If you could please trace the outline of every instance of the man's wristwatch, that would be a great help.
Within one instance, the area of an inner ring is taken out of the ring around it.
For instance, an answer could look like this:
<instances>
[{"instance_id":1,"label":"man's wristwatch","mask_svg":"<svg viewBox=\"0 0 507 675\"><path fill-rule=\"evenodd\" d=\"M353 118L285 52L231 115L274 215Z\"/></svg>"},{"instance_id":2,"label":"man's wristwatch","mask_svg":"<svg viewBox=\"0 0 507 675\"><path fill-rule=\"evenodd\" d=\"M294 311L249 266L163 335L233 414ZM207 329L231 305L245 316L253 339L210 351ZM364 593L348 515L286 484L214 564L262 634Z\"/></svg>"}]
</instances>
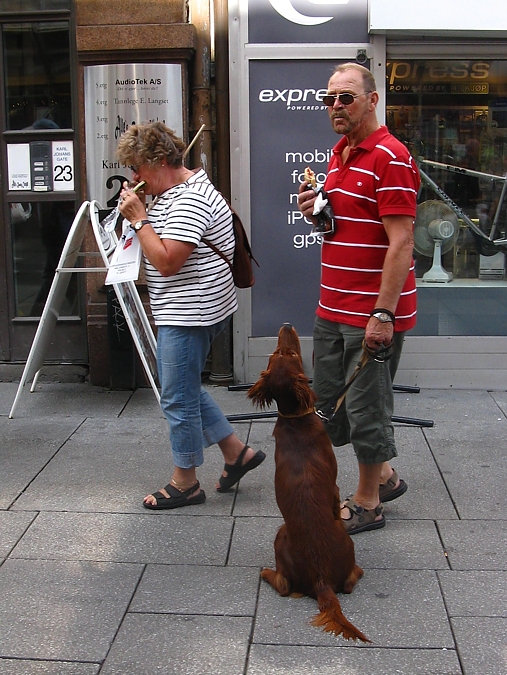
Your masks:
<instances>
[{"instance_id":1,"label":"man's wristwatch","mask_svg":"<svg viewBox=\"0 0 507 675\"><path fill-rule=\"evenodd\" d=\"M385 323L391 322L394 326L395 318L394 314L390 311L386 309L382 308L375 308L370 315L370 316L375 318L379 320L380 322Z\"/></svg>"},{"instance_id":2,"label":"man's wristwatch","mask_svg":"<svg viewBox=\"0 0 507 675\"><path fill-rule=\"evenodd\" d=\"M149 224L149 220L147 219L143 219L131 224L131 228L135 231L137 232L143 228L145 224Z\"/></svg>"}]
</instances>

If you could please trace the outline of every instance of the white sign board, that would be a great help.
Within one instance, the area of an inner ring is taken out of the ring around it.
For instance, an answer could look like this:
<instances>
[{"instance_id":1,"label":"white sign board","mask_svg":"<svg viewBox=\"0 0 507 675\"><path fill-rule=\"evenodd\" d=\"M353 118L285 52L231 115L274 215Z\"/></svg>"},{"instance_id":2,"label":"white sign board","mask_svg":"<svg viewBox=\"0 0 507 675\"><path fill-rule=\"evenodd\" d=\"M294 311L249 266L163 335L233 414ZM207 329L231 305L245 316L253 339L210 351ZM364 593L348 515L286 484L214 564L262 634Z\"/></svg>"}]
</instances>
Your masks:
<instances>
[{"instance_id":1,"label":"white sign board","mask_svg":"<svg viewBox=\"0 0 507 675\"><path fill-rule=\"evenodd\" d=\"M31 190L30 154L30 147L29 143L20 143L16 144L7 144L8 178L9 190L13 191L24 190Z\"/></svg>"},{"instance_id":2,"label":"white sign board","mask_svg":"<svg viewBox=\"0 0 507 675\"><path fill-rule=\"evenodd\" d=\"M369 0L369 28L372 33L388 33L392 31L415 32L424 35L430 32L448 34L462 32L468 35L480 32L484 34L497 35L504 34L507 29L507 19L504 0L489 0L479 6L471 0L425 0L423 11L419 0Z\"/></svg>"},{"instance_id":3,"label":"white sign board","mask_svg":"<svg viewBox=\"0 0 507 675\"><path fill-rule=\"evenodd\" d=\"M27 382L32 381L31 391L34 390L40 370L44 364L45 356L57 322L72 272L108 272L110 259L118 241L114 232L108 233L101 227L98 217L100 205L95 202L84 201L76 215L63 248L58 266L26 363L9 416L13 418L15 410ZM112 284L147 376L158 402L160 398L157 382L156 340L136 287L132 281ZM92 226L99 252L82 252L81 247L90 221ZM97 268L77 266L78 259L85 256L101 256L104 267Z\"/></svg>"},{"instance_id":4,"label":"white sign board","mask_svg":"<svg viewBox=\"0 0 507 675\"><path fill-rule=\"evenodd\" d=\"M53 187L54 191L74 191L74 163L73 142L69 140L53 141L52 146Z\"/></svg>"},{"instance_id":5,"label":"white sign board","mask_svg":"<svg viewBox=\"0 0 507 675\"><path fill-rule=\"evenodd\" d=\"M140 64L115 64L88 66L84 68L85 96L85 123L87 184L89 197L110 208L116 205L123 181L131 178L131 170L119 163L116 157L116 150L120 136L132 124L156 121L162 121L179 136L183 136L183 109L182 68L181 64L161 64L144 63Z\"/></svg>"}]
</instances>

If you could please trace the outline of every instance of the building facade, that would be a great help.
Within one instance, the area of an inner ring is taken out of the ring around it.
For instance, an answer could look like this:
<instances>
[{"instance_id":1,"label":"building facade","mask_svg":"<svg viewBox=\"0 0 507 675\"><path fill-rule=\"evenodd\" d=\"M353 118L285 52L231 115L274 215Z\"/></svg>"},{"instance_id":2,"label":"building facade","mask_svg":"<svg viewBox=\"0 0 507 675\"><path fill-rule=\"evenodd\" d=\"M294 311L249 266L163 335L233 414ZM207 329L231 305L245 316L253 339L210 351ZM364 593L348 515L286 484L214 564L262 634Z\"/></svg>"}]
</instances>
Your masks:
<instances>
[{"instance_id":1,"label":"building facade","mask_svg":"<svg viewBox=\"0 0 507 675\"><path fill-rule=\"evenodd\" d=\"M478 12L472 4L454 1L425 3L423 13L419 3L378 0L341 0L337 2L283 2L276 0L240 0L229 4L231 87L241 94L231 104L232 193L237 199L237 207L251 225L252 244L261 265L253 292L243 299L235 339L235 373L248 381L254 380L274 346L277 328L286 320L295 325L303 339L306 368L311 373L313 316L318 299L320 241L297 210L297 189L306 165L324 178L330 150L336 142L321 98L336 63L355 60L373 70L380 97L378 118L409 147L426 177L420 196L415 231L415 256L419 303L417 327L407 336L398 378L402 383L427 387L505 388L507 359L505 252L506 218L505 200L507 99L506 21L499 2L490 2Z\"/></svg>"},{"instance_id":2,"label":"building facade","mask_svg":"<svg viewBox=\"0 0 507 675\"><path fill-rule=\"evenodd\" d=\"M471 3L428 0L423 13L414 1L374 0L239 0L219 1L147 0L143 5L126 0L0 0L0 31L3 83L0 92L2 202L0 227L0 367L21 369L29 351L73 215L84 200L97 200L105 210L114 206L121 180L130 176L127 167L116 166L112 148L125 125L145 119L163 119L188 141L205 125L191 156L191 166L202 165L239 212L249 232L259 267L254 289L239 291L240 305L230 335L225 335L212 349L216 374L242 382L254 381L272 351L279 326L289 320L302 337L306 367L311 374L311 335L319 284L319 240L297 210L296 193L305 166L311 166L322 180L335 139L321 97L335 64L352 60L368 66L375 74L380 96L379 119L410 148L424 175L415 230L419 309L417 327L408 335L398 377L401 383L426 387L505 388L507 365L507 286L504 248L499 242L506 237L507 109L507 21L497 0L474 12ZM130 353L132 372L123 382L120 375L130 369L111 333L111 301L101 272L71 275L46 361L84 368L94 384L132 386L143 383L143 371ZM97 262L90 256L82 264L92 268ZM93 252L94 240L90 237L85 250ZM138 286L146 301L142 277Z\"/></svg>"}]
</instances>

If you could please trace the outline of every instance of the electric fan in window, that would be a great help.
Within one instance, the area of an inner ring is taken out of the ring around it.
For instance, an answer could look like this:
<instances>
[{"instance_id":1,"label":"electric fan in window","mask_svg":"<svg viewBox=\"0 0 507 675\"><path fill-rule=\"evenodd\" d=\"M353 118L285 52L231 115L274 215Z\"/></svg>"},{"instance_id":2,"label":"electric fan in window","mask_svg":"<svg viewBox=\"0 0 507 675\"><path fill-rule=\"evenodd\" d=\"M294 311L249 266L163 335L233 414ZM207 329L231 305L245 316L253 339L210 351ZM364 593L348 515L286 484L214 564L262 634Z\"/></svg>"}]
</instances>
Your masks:
<instances>
[{"instance_id":1,"label":"electric fan in window","mask_svg":"<svg viewBox=\"0 0 507 675\"><path fill-rule=\"evenodd\" d=\"M434 258L432 266L422 277L423 282L446 283L452 280L453 276L451 272L447 272L442 266L442 256L453 248L459 235L459 225L457 217L450 207L440 200L428 200L418 205L414 231L414 247L417 252L425 256Z\"/></svg>"}]
</instances>

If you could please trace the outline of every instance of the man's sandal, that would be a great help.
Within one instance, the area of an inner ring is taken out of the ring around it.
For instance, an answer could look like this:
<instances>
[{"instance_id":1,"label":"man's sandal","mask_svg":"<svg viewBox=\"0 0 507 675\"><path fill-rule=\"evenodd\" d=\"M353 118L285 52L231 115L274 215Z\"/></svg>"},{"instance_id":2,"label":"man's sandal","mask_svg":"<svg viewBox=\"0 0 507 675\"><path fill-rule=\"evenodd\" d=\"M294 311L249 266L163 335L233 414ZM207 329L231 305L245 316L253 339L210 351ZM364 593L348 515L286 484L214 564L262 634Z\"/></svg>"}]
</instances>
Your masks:
<instances>
[{"instance_id":1,"label":"man's sandal","mask_svg":"<svg viewBox=\"0 0 507 675\"><path fill-rule=\"evenodd\" d=\"M227 476L221 476L219 480L219 486L217 489L218 492L226 492L238 482L246 473L260 465L264 460L266 456L264 452L259 450L249 461L242 465L242 462L249 447L246 443L234 465L225 464L223 470L227 472Z\"/></svg>"},{"instance_id":2,"label":"man's sandal","mask_svg":"<svg viewBox=\"0 0 507 675\"><path fill-rule=\"evenodd\" d=\"M151 495L156 499L156 504L151 504L143 501L143 506L148 509L155 510L172 509L204 503L206 499L205 492L201 489L195 496L190 496L201 487L198 481L186 491L181 491L169 483L163 488L169 496L169 498L159 491L156 492Z\"/></svg>"},{"instance_id":3,"label":"man's sandal","mask_svg":"<svg viewBox=\"0 0 507 675\"><path fill-rule=\"evenodd\" d=\"M383 507L381 503L374 509L368 510L363 507L351 498L347 498L343 503L342 508L348 508L352 516L346 520L342 516L342 521L348 534L351 535L364 531L379 529L385 527L385 518L383 514ZM381 515L380 519L376 520L379 515Z\"/></svg>"},{"instance_id":4,"label":"man's sandal","mask_svg":"<svg viewBox=\"0 0 507 675\"><path fill-rule=\"evenodd\" d=\"M393 474L387 482L379 485L379 498L382 503L388 502L398 498L407 491L407 485L403 479L399 479L397 472L393 469ZM396 486L399 480L399 484L397 488Z\"/></svg>"}]
</instances>

